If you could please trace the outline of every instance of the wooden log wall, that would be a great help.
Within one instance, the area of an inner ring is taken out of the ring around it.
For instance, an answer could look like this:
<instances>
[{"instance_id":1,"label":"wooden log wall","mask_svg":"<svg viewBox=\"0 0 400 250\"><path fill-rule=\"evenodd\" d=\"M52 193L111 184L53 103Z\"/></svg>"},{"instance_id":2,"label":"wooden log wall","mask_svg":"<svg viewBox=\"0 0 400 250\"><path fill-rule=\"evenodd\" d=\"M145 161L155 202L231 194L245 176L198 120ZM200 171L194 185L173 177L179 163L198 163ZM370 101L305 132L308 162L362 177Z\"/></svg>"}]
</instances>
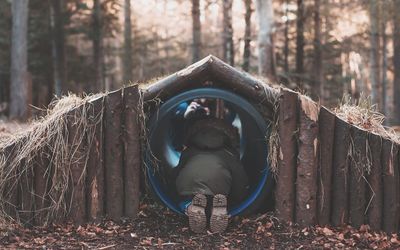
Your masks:
<instances>
[{"instance_id":1,"label":"wooden log wall","mask_svg":"<svg viewBox=\"0 0 400 250\"><path fill-rule=\"evenodd\" d=\"M400 222L400 146L389 140L351 125L309 99L290 90L282 89L280 93L278 129L281 147L278 162L275 209L279 218L306 226L318 224L339 226L347 224L357 227L364 224L369 224L373 230L383 230L389 233L399 232ZM68 140L74 153L70 160L70 178L68 193L59 194L50 189L54 170L51 160L51 149L37 156L31 166L26 166L23 161L17 170L24 174L17 178L17 174L10 171L7 181L8 190L2 190L2 196L7 202L4 209L11 216L27 224L42 224L53 218L60 222L67 220L80 224L90 220L98 220L105 217L117 220L123 217L134 218L138 212L140 189L140 166L142 162L140 148L140 128L139 118L141 106L138 86L131 86L94 99L87 105L71 112L65 117L68 122ZM57 195L65 195L68 202L54 215L50 215L45 211ZM76 112L86 112L89 130L83 131L75 117ZM17 153L11 145L2 151L12 159ZM212 69L219 65L217 60Z\"/></svg>"},{"instance_id":2,"label":"wooden log wall","mask_svg":"<svg viewBox=\"0 0 400 250\"><path fill-rule=\"evenodd\" d=\"M374 230L383 230L389 233L397 233L400 229L400 146L390 140L352 125L341 119L323 107L319 107L316 103L290 90L282 89L279 103L280 107L278 125L281 147L275 195L275 206L278 218L305 226L310 226L315 224L340 226L348 224L357 228L364 224L368 224Z\"/></svg>"},{"instance_id":3,"label":"wooden log wall","mask_svg":"<svg viewBox=\"0 0 400 250\"><path fill-rule=\"evenodd\" d=\"M118 220L122 217L135 218L139 204L139 195L141 156L139 138L141 128L138 116L141 109L139 90L137 86L132 86L107 94L91 101L87 105L81 106L66 114L68 147L73 156L67 160L66 166L70 166L70 175L67 192L63 194L50 190L54 169L51 162L51 150L36 156L32 164L21 163L18 171L23 174L18 178L14 178L14 173L10 173L9 184L9 190L4 190L2 196L7 198L6 208L7 214L27 225L42 225L51 221L61 222L70 221L79 224L103 218ZM55 214L49 214L50 199L58 198L53 196L65 196L65 207L60 207ZM88 128L84 131L78 117L86 111ZM12 159L15 155L14 149L11 145L2 152Z\"/></svg>"}]
</instances>

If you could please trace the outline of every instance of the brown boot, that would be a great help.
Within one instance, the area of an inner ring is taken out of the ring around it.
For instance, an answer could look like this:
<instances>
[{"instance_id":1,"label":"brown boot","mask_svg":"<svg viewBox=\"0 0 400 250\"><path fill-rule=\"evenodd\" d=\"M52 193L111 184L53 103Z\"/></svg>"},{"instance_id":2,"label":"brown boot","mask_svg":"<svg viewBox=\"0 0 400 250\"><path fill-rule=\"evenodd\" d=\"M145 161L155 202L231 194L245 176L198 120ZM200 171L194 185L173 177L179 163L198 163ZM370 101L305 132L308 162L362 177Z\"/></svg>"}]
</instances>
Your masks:
<instances>
[{"instance_id":1,"label":"brown boot","mask_svg":"<svg viewBox=\"0 0 400 250\"><path fill-rule=\"evenodd\" d=\"M187 214L189 218L189 225L191 230L196 233L200 233L205 232L207 224L207 220L205 210L207 203L207 199L205 195L201 194L198 194L193 197L192 202L187 209Z\"/></svg>"},{"instance_id":2,"label":"brown boot","mask_svg":"<svg viewBox=\"0 0 400 250\"><path fill-rule=\"evenodd\" d=\"M213 197L213 206L211 211L210 226L210 230L214 233L220 233L226 230L227 226L228 226L229 216L227 212L227 197L221 194L218 194Z\"/></svg>"}]
</instances>

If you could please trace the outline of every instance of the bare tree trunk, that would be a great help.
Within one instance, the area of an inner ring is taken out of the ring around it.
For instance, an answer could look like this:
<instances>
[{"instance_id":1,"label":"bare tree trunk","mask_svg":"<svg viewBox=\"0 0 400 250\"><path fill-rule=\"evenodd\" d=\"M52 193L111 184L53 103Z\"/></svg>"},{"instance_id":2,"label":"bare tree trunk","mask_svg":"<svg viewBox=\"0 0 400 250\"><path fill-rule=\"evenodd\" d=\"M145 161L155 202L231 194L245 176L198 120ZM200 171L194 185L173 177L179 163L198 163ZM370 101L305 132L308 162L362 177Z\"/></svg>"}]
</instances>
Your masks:
<instances>
[{"instance_id":1,"label":"bare tree trunk","mask_svg":"<svg viewBox=\"0 0 400 250\"><path fill-rule=\"evenodd\" d=\"M393 90L394 108L394 120L396 124L400 124L400 0L395 0L393 1L394 5L394 20L393 41L394 53L393 57L394 69L394 86Z\"/></svg>"},{"instance_id":2,"label":"bare tree trunk","mask_svg":"<svg viewBox=\"0 0 400 250\"><path fill-rule=\"evenodd\" d=\"M304 71L304 4L303 0L297 0L297 11L296 32L296 68L297 80L297 84L302 84L302 82Z\"/></svg>"},{"instance_id":3,"label":"bare tree trunk","mask_svg":"<svg viewBox=\"0 0 400 250\"><path fill-rule=\"evenodd\" d=\"M370 56L370 69L371 91L371 96L373 104L377 104L379 109L382 108L380 100L380 84L379 75L380 77L379 69L380 65L379 60L379 49L380 45L379 38L379 15L378 4L379 4L377 0L369 0L370 14L370 41L371 45Z\"/></svg>"},{"instance_id":4,"label":"bare tree trunk","mask_svg":"<svg viewBox=\"0 0 400 250\"><path fill-rule=\"evenodd\" d=\"M66 80L65 48L64 43L64 28L62 8L63 4L63 0L50 0L49 7L50 5L50 20L52 36L52 50L53 70L54 92L57 96L61 96Z\"/></svg>"},{"instance_id":5,"label":"bare tree trunk","mask_svg":"<svg viewBox=\"0 0 400 250\"><path fill-rule=\"evenodd\" d=\"M252 6L252 0L244 0L245 8L246 9L245 14L245 26L244 45L243 61L243 65L242 67L245 72L249 71L250 63L251 49L250 51L251 33L251 16L253 11Z\"/></svg>"},{"instance_id":6,"label":"bare tree trunk","mask_svg":"<svg viewBox=\"0 0 400 250\"><path fill-rule=\"evenodd\" d=\"M275 71L275 61L273 43L273 34L274 18L272 0L256 0L256 5L257 17L259 26L258 41L258 51L259 49L258 62L259 74L265 76L269 77L271 80L275 79L276 74Z\"/></svg>"},{"instance_id":7,"label":"bare tree trunk","mask_svg":"<svg viewBox=\"0 0 400 250\"><path fill-rule=\"evenodd\" d=\"M388 114L387 105L387 68L388 68L387 63L387 40L386 27L387 21L386 17L382 17L381 23L382 41L382 91L382 110L383 114L387 115ZM382 10L381 8L382 12L380 13L383 13L383 7L386 6L385 2L384 0L381 4Z\"/></svg>"},{"instance_id":8,"label":"bare tree trunk","mask_svg":"<svg viewBox=\"0 0 400 250\"><path fill-rule=\"evenodd\" d=\"M284 34L285 38L284 43L284 67L285 73L289 72L289 20L288 16L289 12L289 6L288 8L289 2L289 0L286 0L285 3L286 4L285 9L285 14L286 18L285 23Z\"/></svg>"},{"instance_id":9,"label":"bare tree trunk","mask_svg":"<svg viewBox=\"0 0 400 250\"><path fill-rule=\"evenodd\" d=\"M12 29L11 62L11 76L10 99L10 117L13 118L26 119L28 115L28 110L29 88L27 66L27 36L28 14L28 0L12 0Z\"/></svg>"},{"instance_id":10,"label":"bare tree trunk","mask_svg":"<svg viewBox=\"0 0 400 250\"><path fill-rule=\"evenodd\" d=\"M166 45L164 45L165 61L165 63L163 67L163 72L169 73L171 70L170 61L171 63L170 56L171 46L168 46L169 43L171 38L169 34L169 29L170 28L166 27L164 28L165 38L164 42L168 44ZM168 12L168 3L171 1L165 0L164 0L163 7L163 12L166 16Z\"/></svg>"},{"instance_id":11,"label":"bare tree trunk","mask_svg":"<svg viewBox=\"0 0 400 250\"><path fill-rule=\"evenodd\" d=\"M124 11L124 52L123 59L124 63L123 68L123 80L124 84L128 83L128 82L133 80L133 76L132 72L133 68L132 57L132 35L131 14L131 0L125 0Z\"/></svg>"},{"instance_id":12,"label":"bare tree trunk","mask_svg":"<svg viewBox=\"0 0 400 250\"><path fill-rule=\"evenodd\" d=\"M233 37L232 16L232 8L233 0L223 0L223 60L233 66L234 64L234 50Z\"/></svg>"},{"instance_id":13,"label":"bare tree trunk","mask_svg":"<svg viewBox=\"0 0 400 250\"><path fill-rule=\"evenodd\" d=\"M196 62L200 60L201 58L201 35L200 8L200 0L192 0L192 51L192 62Z\"/></svg>"},{"instance_id":14,"label":"bare tree trunk","mask_svg":"<svg viewBox=\"0 0 400 250\"><path fill-rule=\"evenodd\" d=\"M92 12L93 18L93 54L94 58L95 80L95 86L92 87L92 91L96 92L99 90L105 90L105 85L103 75L103 42L102 35L103 37L102 27L101 0L93 0L93 14Z\"/></svg>"},{"instance_id":15,"label":"bare tree trunk","mask_svg":"<svg viewBox=\"0 0 400 250\"><path fill-rule=\"evenodd\" d=\"M323 68L322 55L321 34L321 30L320 7L320 0L315 0L314 3L314 59L314 66L313 75L314 73L313 79L314 83L313 89L312 87L314 97L318 97L319 96L321 101L323 102L323 97L322 95L324 86L323 79Z\"/></svg>"}]
</instances>

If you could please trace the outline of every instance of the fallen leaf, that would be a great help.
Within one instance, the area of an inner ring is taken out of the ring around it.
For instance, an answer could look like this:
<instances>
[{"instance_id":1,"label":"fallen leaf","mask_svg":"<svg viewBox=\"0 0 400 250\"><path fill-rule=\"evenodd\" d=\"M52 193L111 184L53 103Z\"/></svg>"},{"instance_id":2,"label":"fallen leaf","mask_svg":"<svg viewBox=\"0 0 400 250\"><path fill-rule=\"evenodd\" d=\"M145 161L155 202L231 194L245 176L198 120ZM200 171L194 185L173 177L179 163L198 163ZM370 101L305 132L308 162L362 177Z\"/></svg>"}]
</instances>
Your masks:
<instances>
[{"instance_id":1,"label":"fallen leaf","mask_svg":"<svg viewBox=\"0 0 400 250\"><path fill-rule=\"evenodd\" d=\"M331 236L334 235L334 232L330 229L326 227L325 226L322 230L323 234L327 236Z\"/></svg>"}]
</instances>

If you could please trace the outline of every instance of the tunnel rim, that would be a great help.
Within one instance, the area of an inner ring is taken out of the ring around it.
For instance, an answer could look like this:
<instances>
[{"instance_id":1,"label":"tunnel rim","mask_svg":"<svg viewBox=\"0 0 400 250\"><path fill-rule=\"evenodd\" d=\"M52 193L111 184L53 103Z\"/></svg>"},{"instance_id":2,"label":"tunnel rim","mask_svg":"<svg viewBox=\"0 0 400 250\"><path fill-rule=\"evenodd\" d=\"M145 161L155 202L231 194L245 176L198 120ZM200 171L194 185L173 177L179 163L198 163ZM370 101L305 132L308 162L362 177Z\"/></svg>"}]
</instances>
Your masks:
<instances>
[{"instance_id":1,"label":"tunnel rim","mask_svg":"<svg viewBox=\"0 0 400 250\"><path fill-rule=\"evenodd\" d=\"M187 90L164 100L160 106L151 114L147 128L149 133L149 147L151 147L152 138L157 122L163 114L167 115L182 102L198 98L217 98L222 99L230 103L236 108L242 109L248 113L262 134L264 133L263 137L269 137L269 132L270 122L263 117L260 112L253 104L241 95L225 89L210 87L201 87L199 88ZM232 216L238 215L246 212L246 211L261 195L265 191L264 188L269 189L272 187L267 182L270 176L270 169L267 157L269 150L267 139L263 143L265 155L265 158L260 177L256 186L252 192L247 195L246 199L239 204L229 209L228 213ZM150 160L152 157L151 149L145 152L146 170L151 190L163 204L175 212L183 215L184 213L174 201L163 191ZM240 104L235 103L235 99L240 101ZM244 103L245 108L238 106ZM266 190L267 194L271 192L271 190Z\"/></svg>"}]
</instances>

